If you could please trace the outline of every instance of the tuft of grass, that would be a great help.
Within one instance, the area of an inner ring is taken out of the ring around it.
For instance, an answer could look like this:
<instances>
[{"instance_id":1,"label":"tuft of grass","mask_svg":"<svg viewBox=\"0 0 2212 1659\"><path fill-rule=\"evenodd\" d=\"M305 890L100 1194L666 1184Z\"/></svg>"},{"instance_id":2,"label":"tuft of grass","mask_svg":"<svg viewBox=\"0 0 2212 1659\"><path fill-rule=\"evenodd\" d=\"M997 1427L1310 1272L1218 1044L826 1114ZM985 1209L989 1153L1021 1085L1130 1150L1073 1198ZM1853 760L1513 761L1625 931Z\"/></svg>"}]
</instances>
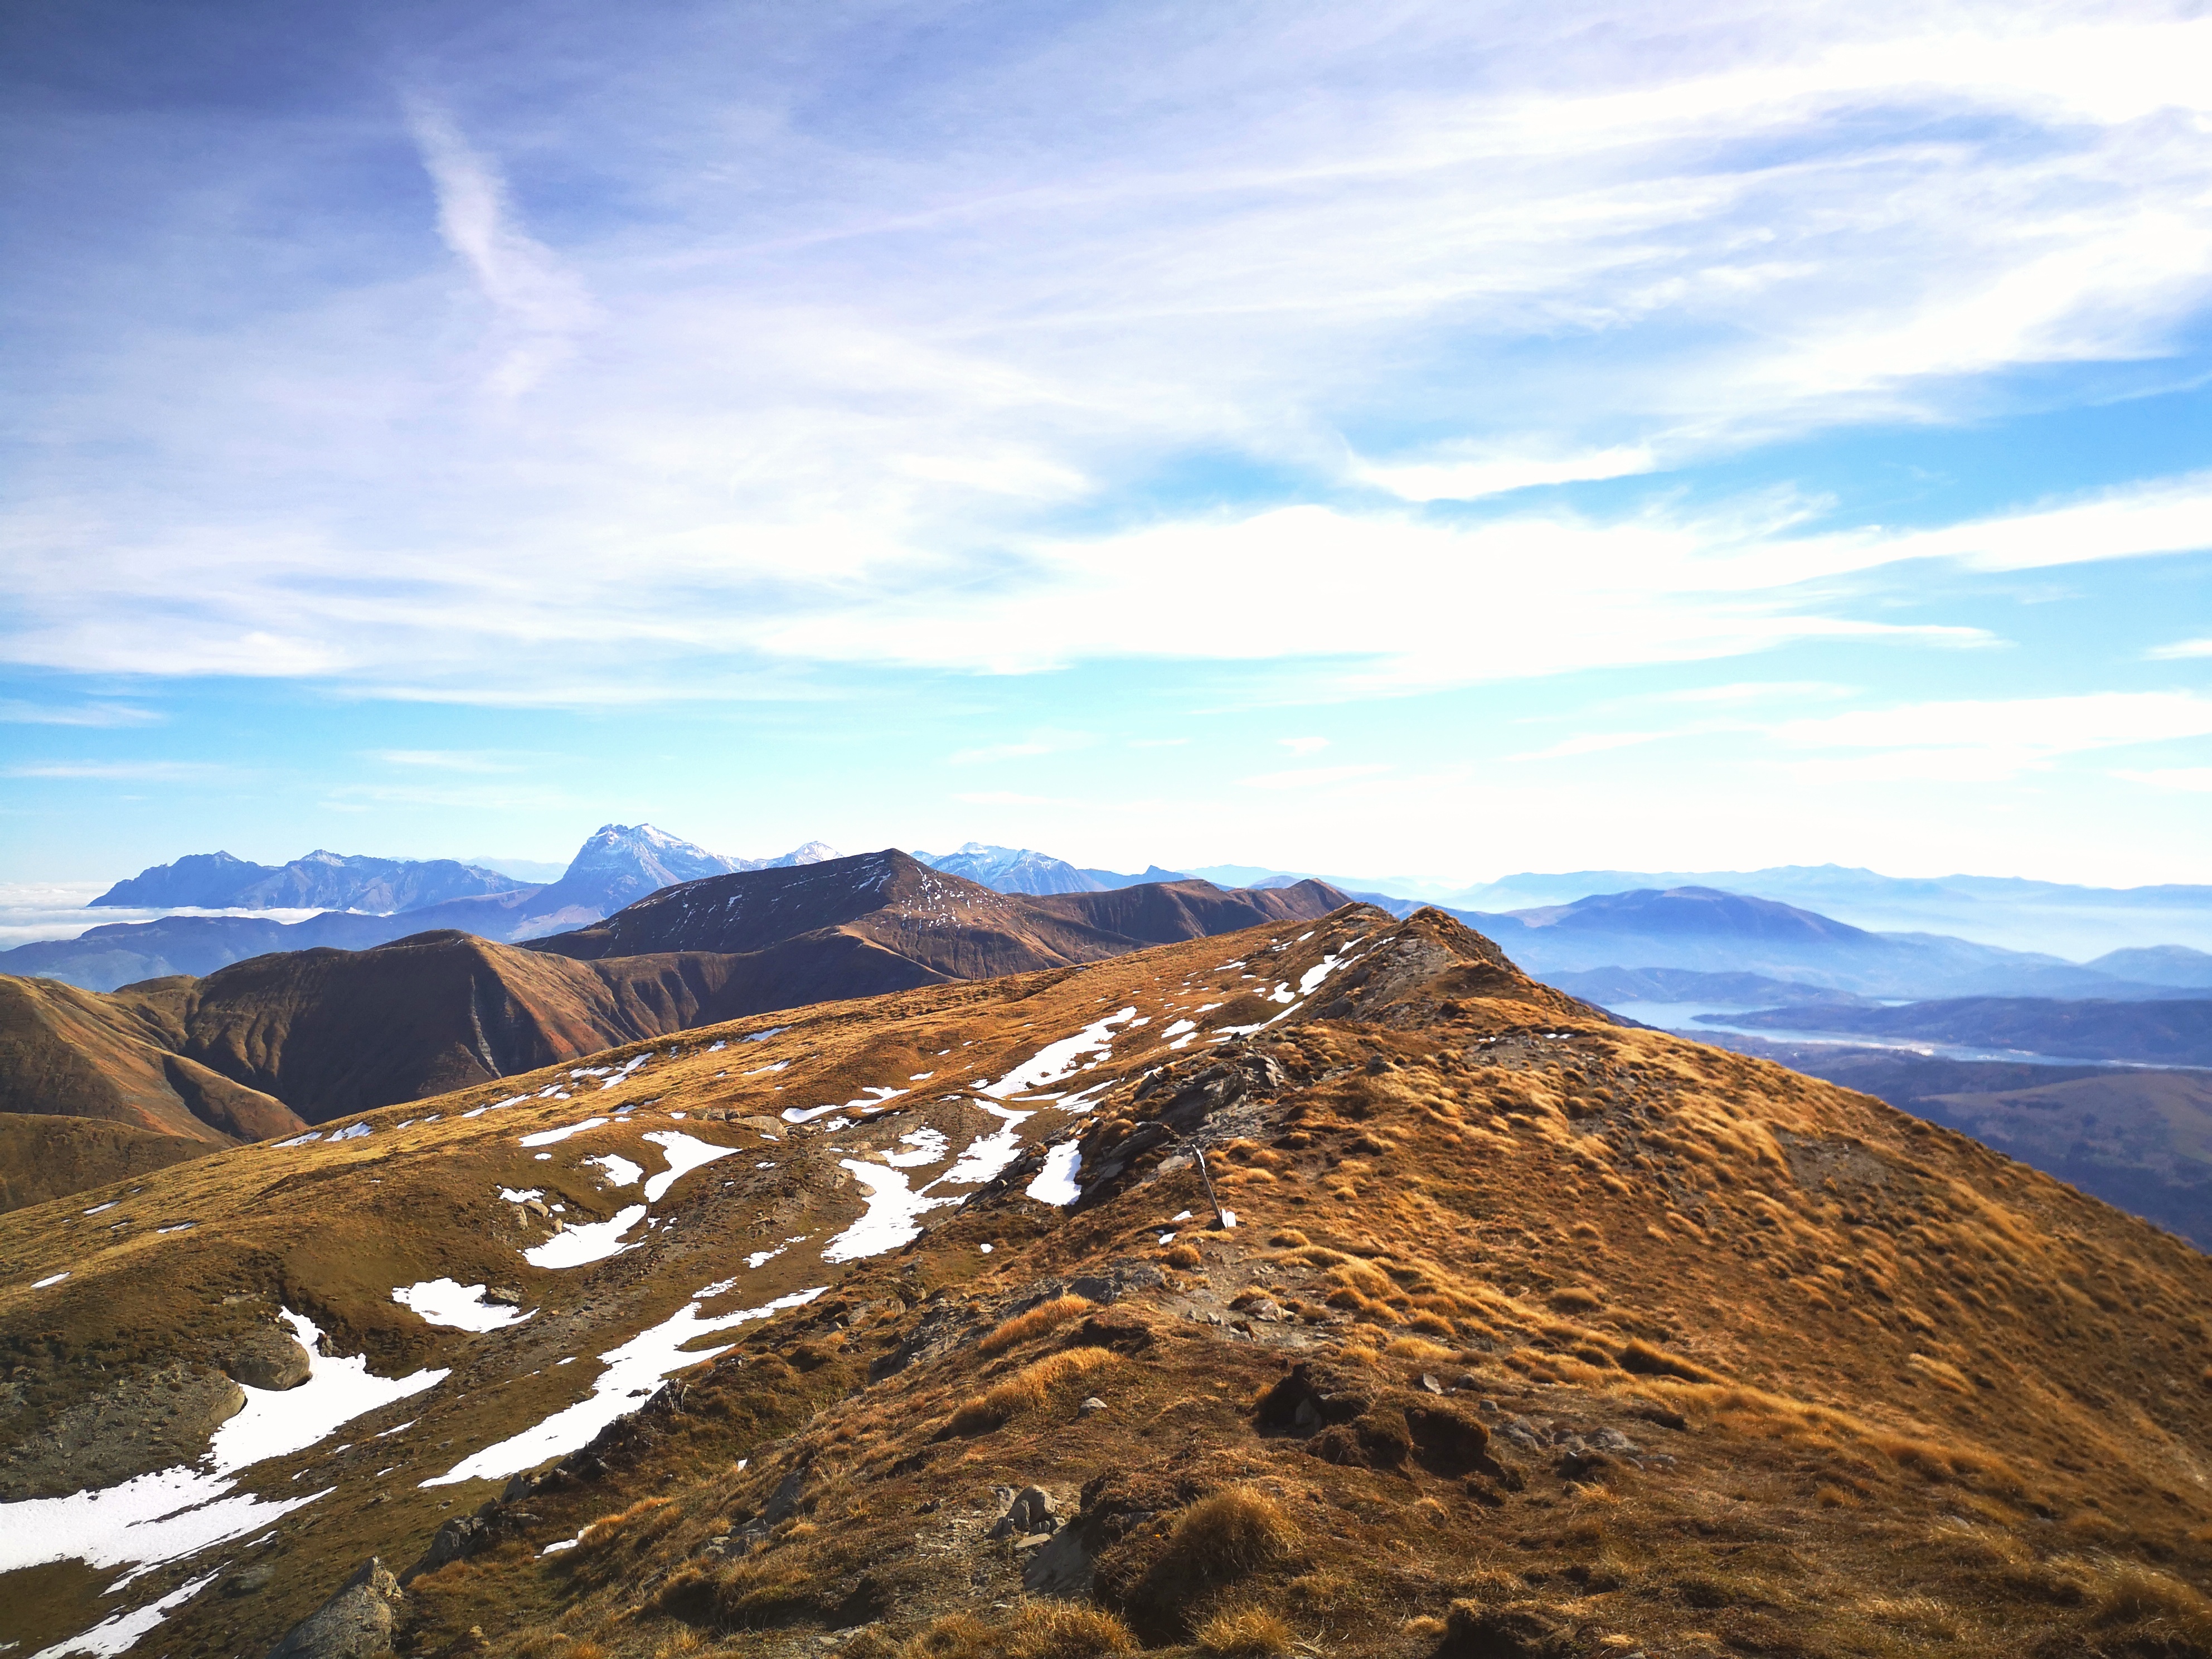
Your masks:
<instances>
[{"instance_id":1,"label":"tuft of grass","mask_svg":"<svg viewBox=\"0 0 2212 1659\"><path fill-rule=\"evenodd\" d=\"M1291 1652L1295 1638L1289 1626L1273 1614L1260 1609L1218 1613L1206 1621L1196 1632L1196 1646L1209 1659L1274 1659Z\"/></svg>"},{"instance_id":2,"label":"tuft of grass","mask_svg":"<svg viewBox=\"0 0 2212 1659\"><path fill-rule=\"evenodd\" d=\"M1001 1323L985 1336L978 1345L978 1352L984 1356L993 1355L1091 1312L1096 1304L1079 1295L1065 1294L1044 1302Z\"/></svg>"},{"instance_id":3,"label":"tuft of grass","mask_svg":"<svg viewBox=\"0 0 2212 1659\"><path fill-rule=\"evenodd\" d=\"M1103 1346L1078 1346L1044 1356L957 1408L948 1426L952 1435L970 1436L994 1430L1017 1416L1044 1406L1072 1381L1119 1361L1119 1357Z\"/></svg>"},{"instance_id":4,"label":"tuft of grass","mask_svg":"<svg viewBox=\"0 0 2212 1659\"><path fill-rule=\"evenodd\" d=\"M1092 1659L1133 1651L1138 1644L1125 1626L1113 1615L1094 1607L1068 1603L1040 1601L1023 1603L1002 1625L992 1626L972 1613L957 1613L939 1618L905 1644L900 1659Z\"/></svg>"},{"instance_id":5,"label":"tuft of grass","mask_svg":"<svg viewBox=\"0 0 2212 1659\"><path fill-rule=\"evenodd\" d=\"M1287 1560L1297 1548L1301 1534L1286 1510L1273 1498L1253 1486L1231 1486L1199 1500L1186 1510L1176 1522L1170 1541L1169 1559L1182 1561L1194 1576L1209 1582L1225 1582Z\"/></svg>"},{"instance_id":6,"label":"tuft of grass","mask_svg":"<svg viewBox=\"0 0 2212 1659\"><path fill-rule=\"evenodd\" d=\"M1692 1382L1719 1383L1724 1380L1717 1374L1680 1356L1662 1349L1641 1339L1632 1339L1618 1358L1618 1363L1622 1369L1638 1375L1671 1376Z\"/></svg>"},{"instance_id":7,"label":"tuft of grass","mask_svg":"<svg viewBox=\"0 0 2212 1659\"><path fill-rule=\"evenodd\" d=\"M601 1516L590 1523L580 1534L577 1547L580 1557L607 1548L627 1532L635 1544L648 1541L675 1523L680 1516L672 1512L663 1515L659 1512L672 1510L674 1499L658 1496L641 1498L623 1510ZM658 1516L659 1524L649 1526L639 1525Z\"/></svg>"},{"instance_id":8,"label":"tuft of grass","mask_svg":"<svg viewBox=\"0 0 2212 1659\"><path fill-rule=\"evenodd\" d=\"M1191 1244L1179 1243L1166 1250L1161 1259L1169 1266L1185 1270L1195 1268L1202 1265L1203 1257L1198 1249Z\"/></svg>"}]
</instances>

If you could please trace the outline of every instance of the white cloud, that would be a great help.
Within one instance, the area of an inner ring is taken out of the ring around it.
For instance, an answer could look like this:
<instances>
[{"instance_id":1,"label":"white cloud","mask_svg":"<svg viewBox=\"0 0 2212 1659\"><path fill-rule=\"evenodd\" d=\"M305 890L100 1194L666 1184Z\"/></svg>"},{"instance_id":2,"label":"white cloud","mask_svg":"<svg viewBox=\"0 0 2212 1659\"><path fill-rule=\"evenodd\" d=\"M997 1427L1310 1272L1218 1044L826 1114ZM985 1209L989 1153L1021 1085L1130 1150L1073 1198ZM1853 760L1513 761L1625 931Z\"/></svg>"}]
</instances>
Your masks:
<instances>
[{"instance_id":1,"label":"white cloud","mask_svg":"<svg viewBox=\"0 0 2212 1659\"><path fill-rule=\"evenodd\" d=\"M829 8L793 13L790 52L758 52L759 15L737 9L440 42L478 103L409 107L447 257L425 258L422 204L329 185L392 138L336 117L295 151L191 152L233 191L185 190L95 276L123 293L46 380L15 378L23 407L94 434L0 529L0 658L90 672L334 678L380 694L512 702L820 695L809 665L872 664L1013 672L1100 657L1376 659L1331 694L1732 656L1816 638L1967 643L1971 629L1891 629L1793 586L1926 556L1991 569L2199 546L2209 483L2187 479L1955 528L1812 536L1784 509L1536 515L1460 529L1339 507L1350 480L1425 502L1673 468L1844 422L1986 416L2022 365L2143 362L2175 351L2208 297L2212 21L2147 7L1814 4L1758 11L1597 6L1577 21L1466 8L1217 7L1199 27L1126 6L947 46ZM863 32L906 42L899 100L851 106L824 93ZM1307 506L1198 516L1219 467ZM76 133L84 178L149 148L137 123ZM276 271L236 227L313 198ZM182 271L151 252L198 239L236 258ZM144 454L137 483L97 458Z\"/></svg>"},{"instance_id":2,"label":"white cloud","mask_svg":"<svg viewBox=\"0 0 2212 1659\"><path fill-rule=\"evenodd\" d=\"M97 703L67 705L40 703L18 699L0 699L0 723L94 727L127 727L161 723L166 717L158 711L122 703Z\"/></svg>"},{"instance_id":3,"label":"white cloud","mask_svg":"<svg viewBox=\"0 0 2212 1659\"><path fill-rule=\"evenodd\" d=\"M2146 653L2147 658L2155 660L2189 659L2212 656L2212 637L2179 641L2155 647Z\"/></svg>"},{"instance_id":4,"label":"white cloud","mask_svg":"<svg viewBox=\"0 0 2212 1659\"><path fill-rule=\"evenodd\" d=\"M418 98L408 103L409 123L437 194L440 230L449 248L465 262L509 336L490 382L495 391L512 396L528 390L568 353L571 336L593 322L597 313L581 281L517 223L506 185L490 162L466 143L448 112Z\"/></svg>"},{"instance_id":5,"label":"white cloud","mask_svg":"<svg viewBox=\"0 0 2212 1659\"><path fill-rule=\"evenodd\" d=\"M2117 771L2112 775L2163 790L2197 793L2212 793L2212 767L2187 768Z\"/></svg>"},{"instance_id":6,"label":"white cloud","mask_svg":"<svg viewBox=\"0 0 2212 1659\"><path fill-rule=\"evenodd\" d=\"M1798 749L1863 750L1879 753L1808 760L1795 767L1800 777L1826 782L1917 780L1952 783L1991 782L2048 766L2060 756L2212 736L2212 699L2183 692L2103 692L2068 696L1924 703L1788 722L1771 728L1772 737Z\"/></svg>"},{"instance_id":7,"label":"white cloud","mask_svg":"<svg viewBox=\"0 0 2212 1659\"><path fill-rule=\"evenodd\" d=\"M4 775L23 778L60 780L185 782L211 781L236 775L237 769L220 763L144 760L141 761L70 761L21 764L4 768Z\"/></svg>"},{"instance_id":8,"label":"white cloud","mask_svg":"<svg viewBox=\"0 0 2212 1659\"><path fill-rule=\"evenodd\" d=\"M525 763L513 757L486 750L381 750L367 751L367 757L393 766L441 771L467 773L510 773L523 770Z\"/></svg>"},{"instance_id":9,"label":"white cloud","mask_svg":"<svg viewBox=\"0 0 2212 1659\"><path fill-rule=\"evenodd\" d=\"M1403 460L1386 466L1361 462L1354 466L1354 477L1409 501L1472 500L1531 487L1616 478L1653 471L1658 464L1650 447L1632 445L1554 460L1513 456L1438 457L1425 461Z\"/></svg>"},{"instance_id":10,"label":"white cloud","mask_svg":"<svg viewBox=\"0 0 2212 1659\"><path fill-rule=\"evenodd\" d=\"M1325 737L1308 736L1277 739L1279 745L1300 757L1316 752L1328 746L1330 740Z\"/></svg>"}]
</instances>

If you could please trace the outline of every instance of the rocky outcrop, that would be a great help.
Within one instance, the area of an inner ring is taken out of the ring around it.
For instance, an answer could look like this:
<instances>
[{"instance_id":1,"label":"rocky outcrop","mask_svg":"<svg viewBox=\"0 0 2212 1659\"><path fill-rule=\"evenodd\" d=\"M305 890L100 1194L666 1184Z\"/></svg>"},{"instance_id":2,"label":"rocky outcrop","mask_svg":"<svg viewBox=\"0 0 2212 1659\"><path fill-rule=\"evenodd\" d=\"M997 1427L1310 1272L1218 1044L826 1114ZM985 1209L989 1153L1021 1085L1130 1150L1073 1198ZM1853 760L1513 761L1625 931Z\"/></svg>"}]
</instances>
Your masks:
<instances>
[{"instance_id":1,"label":"rocky outcrop","mask_svg":"<svg viewBox=\"0 0 2212 1659\"><path fill-rule=\"evenodd\" d=\"M193 1461L204 1452L213 1432L243 1407L246 1396L236 1382L219 1373L176 1364L118 1379L88 1398L45 1418L0 1455L0 1502L111 1486L138 1475ZM33 1425L18 1418L6 1425L10 1431Z\"/></svg>"},{"instance_id":2,"label":"rocky outcrop","mask_svg":"<svg viewBox=\"0 0 2212 1659\"><path fill-rule=\"evenodd\" d=\"M373 1556L322 1607L292 1627L270 1650L267 1659L377 1659L392 1651L394 1628L405 1603L398 1579Z\"/></svg>"}]
</instances>

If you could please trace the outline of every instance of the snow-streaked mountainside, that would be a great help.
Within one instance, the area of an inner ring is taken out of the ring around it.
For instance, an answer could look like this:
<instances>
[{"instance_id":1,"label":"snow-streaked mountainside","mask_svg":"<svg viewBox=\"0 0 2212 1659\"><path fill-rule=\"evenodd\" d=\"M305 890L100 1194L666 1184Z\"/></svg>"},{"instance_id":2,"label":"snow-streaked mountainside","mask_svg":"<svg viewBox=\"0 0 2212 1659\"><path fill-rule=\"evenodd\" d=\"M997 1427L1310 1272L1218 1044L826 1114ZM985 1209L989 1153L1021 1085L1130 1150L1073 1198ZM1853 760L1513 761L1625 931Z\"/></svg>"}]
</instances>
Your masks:
<instances>
[{"instance_id":1,"label":"snow-streaked mountainside","mask_svg":"<svg viewBox=\"0 0 2212 1659\"><path fill-rule=\"evenodd\" d=\"M210 1659L611 1659L1179 1656L1957 1655L1965 1659L2197 1659L2212 1650L2212 1492L2193 1473L2211 1433L2204 1255L2047 1177L1857 1094L1658 1031L1626 1028L1520 974L1493 944L1439 915L1347 907L1092 962L696 1024L152 1170L0 1218L0 1638L18 1653ZM1125 894L996 896L892 853L869 860L922 901L1043 913L1141 908ZM723 875L695 898L814 884ZM1281 903L1190 883L1189 902Z\"/></svg>"},{"instance_id":2,"label":"snow-streaked mountainside","mask_svg":"<svg viewBox=\"0 0 2212 1659\"><path fill-rule=\"evenodd\" d=\"M528 885L501 872L448 860L412 860L342 854L319 849L282 866L262 866L222 852L189 855L119 882L90 902L91 908L356 910L381 915L416 909L456 899L483 896Z\"/></svg>"},{"instance_id":3,"label":"snow-streaked mountainside","mask_svg":"<svg viewBox=\"0 0 2212 1659\"><path fill-rule=\"evenodd\" d=\"M921 863L1002 891L1040 896L1063 893L1105 890L1109 884L1065 861L1030 849L1016 849L970 841L953 853L941 855L919 852L913 854Z\"/></svg>"}]
</instances>

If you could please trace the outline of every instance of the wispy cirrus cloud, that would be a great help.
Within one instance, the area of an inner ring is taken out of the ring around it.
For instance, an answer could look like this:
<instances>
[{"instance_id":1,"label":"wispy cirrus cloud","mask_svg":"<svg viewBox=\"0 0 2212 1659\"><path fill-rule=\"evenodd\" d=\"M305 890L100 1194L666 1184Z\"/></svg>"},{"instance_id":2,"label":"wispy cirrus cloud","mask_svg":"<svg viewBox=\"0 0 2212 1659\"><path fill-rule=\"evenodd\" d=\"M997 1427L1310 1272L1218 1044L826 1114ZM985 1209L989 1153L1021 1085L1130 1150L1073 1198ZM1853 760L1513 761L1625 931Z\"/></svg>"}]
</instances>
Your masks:
<instances>
[{"instance_id":1,"label":"wispy cirrus cloud","mask_svg":"<svg viewBox=\"0 0 2212 1659\"><path fill-rule=\"evenodd\" d=\"M806 694L781 665L848 665L900 635L891 661L996 672L1120 655L1255 659L1270 625L1234 646L1123 591L1113 562L1172 541L1182 562L1145 569L1154 592L1263 596L1270 537L1316 538L1263 508L1328 514L1339 557L1381 549L1374 611L1423 605L1438 558L1496 570L1497 538L1421 541L1372 489L1417 504L1636 477L1857 422L1982 418L2022 367L2148 364L2180 352L2212 286L2201 205L2212 171L2202 64L2212 21L2156 7L1803 7L1770 15L1596 6L1580 28L1413 5L1374 22L1327 7L1230 7L1163 39L1158 8L1134 4L955 42L876 21L911 48L896 100L840 101L834 71L864 27L834 9L787 21L789 52L759 52L750 13L536 28L530 7L465 41L424 40L425 87L401 115L435 200L389 180L298 225L299 258L164 275L52 350L20 395L161 464L143 491L64 453L0 534L0 657L88 672L334 679L383 694L515 702ZM1716 659L1800 639L1906 637L1780 592L1805 574L1938 556L1982 570L2153 553L2190 544L2206 486L2187 479L1949 529L1741 538L1668 502L1516 526L1558 593L1595 586L1598 629L1559 661ZM194 155L276 202L383 156L397 133L356 113L328 129L325 151ZM1349 652L1421 659L1377 689L1557 672L1534 651L1393 653L1376 624L1342 616ZM1256 504L1205 483L1185 496L1127 488L1222 459L1273 479ZM234 242L235 206L171 190L164 234ZM918 630L951 612L1026 624L1105 594L1115 627ZM1704 562L1626 578L1626 562L1669 532L1711 536ZM94 123L76 140L84 168L129 150L159 183L163 154ZM85 273L23 267L33 307L83 289ZM586 94L564 68L581 49L605 68ZM1317 629L1269 611L1300 656ZM116 281L149 263L122 229Z\"/></svg>"},{"instance_id":2,"label":"wispy cirrus cloud","mask_svg":"<svg viewBox=\"0 0 2212 1659\"><path fill-rule=\"evenodd\" d=\"M241 769L224 763L165 760L83 760L25 763L0 769L5 775L21 778L64 781L161 782L214 781L241 775Z\"/></svg>"},{"instance_id":3,"label":"wispy cirrus cloud","mask_svg":"<svg viewBox=\"0 0 2212 1659\"><path fill-rule=\"evenodd\" d=\"M570 352L574 336L596 321L598 313L580 278L521 227L505 181L492 161L465 139L449 111L417 95L406 101L407 121L437 194L439 229L447 246L465 264L497 319L500 358L489 382L500 393L513 397L530 389Z\"/></svg>"},{"instance_id":4,"label":"wispy cirrus cloud","mask_svg":"<svg viewBox=\"0 0 2212 1659\"><path fill-rule=\"evenodd\" d=\"M93 727L128 727L160 724L167 718L161 711L131 704L103 702L66 704L45 703L20 699L0 698L0 724L18 724Z\"/></svg>"}]
</instances>

